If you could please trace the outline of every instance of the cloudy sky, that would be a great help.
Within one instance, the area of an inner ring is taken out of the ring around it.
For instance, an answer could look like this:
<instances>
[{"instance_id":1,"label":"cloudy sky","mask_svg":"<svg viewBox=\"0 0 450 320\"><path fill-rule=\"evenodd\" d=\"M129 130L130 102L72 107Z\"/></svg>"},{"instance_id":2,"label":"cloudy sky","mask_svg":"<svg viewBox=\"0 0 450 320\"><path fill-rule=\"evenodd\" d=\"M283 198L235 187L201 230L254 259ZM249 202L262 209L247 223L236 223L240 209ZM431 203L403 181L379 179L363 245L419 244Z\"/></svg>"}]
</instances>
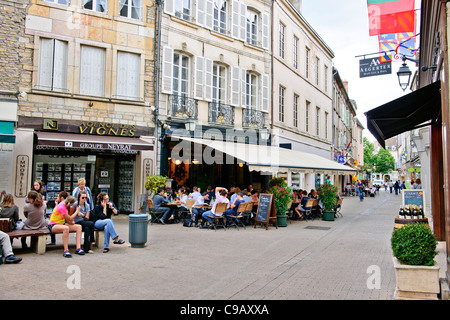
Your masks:
<instances>
[{"instance_id":1,"label":"cloudy sky","mask_svg":"<svg viewBox=\"0 0 450 320\"><path fill-rule=\"evenodd\" d=\"M357 116L361 123L367 128L367 122L363 112L370 110L410 92L408 88L404 93L398 83L397 72L402 62L392 62L392 74L363 78L359 78L359 61L364 58L356 56L374 53L379 51L378 36L369 36L369 24L366 0L347 0L343 1L331 0L303 0L302 13L305 18L332 50L335 54L334 65L338 70L342 79L349 81L349 97L357 102ZM408 62L409 68L414 72L416 68L414 62ZM374 140L369 131L365 129L365 134L370 140ZM420 1L416 0L416 9L420 9ZM417 11L419 16L421 11Z\"/></svg>"}]
</instances>

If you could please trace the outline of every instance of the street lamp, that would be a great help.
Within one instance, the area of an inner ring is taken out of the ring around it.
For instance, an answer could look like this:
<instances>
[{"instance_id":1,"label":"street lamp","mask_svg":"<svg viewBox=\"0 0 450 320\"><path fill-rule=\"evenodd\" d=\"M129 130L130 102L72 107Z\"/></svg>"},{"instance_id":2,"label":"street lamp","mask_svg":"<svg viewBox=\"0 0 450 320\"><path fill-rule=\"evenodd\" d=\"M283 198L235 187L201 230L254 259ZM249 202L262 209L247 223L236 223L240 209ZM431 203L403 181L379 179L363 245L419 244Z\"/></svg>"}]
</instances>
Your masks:
<instances>
[{"instance_id":1,"label":"street lamp","mask_svg":"<svg viewBox=\"0 0 450 320\"><path fill-rule=\"evenodd\" d=\"M405 91L408 86L409 86L410 80L412 73L409 68L406 64L406 60L404 56L403 62L404 61L402 65L397 73L399 84L403 91Z\"/></svg>"},{"instance_id":2,"label":"street lamp","mask_svg":"<svg viewBox=\"0 0 450 320\"><path fill-rule=\"evenodd\" d=\"M194 132L196 127L195 119L189 118L188 118L185 123L185 128L190 132Z\"/></svg>"}]
</instances>

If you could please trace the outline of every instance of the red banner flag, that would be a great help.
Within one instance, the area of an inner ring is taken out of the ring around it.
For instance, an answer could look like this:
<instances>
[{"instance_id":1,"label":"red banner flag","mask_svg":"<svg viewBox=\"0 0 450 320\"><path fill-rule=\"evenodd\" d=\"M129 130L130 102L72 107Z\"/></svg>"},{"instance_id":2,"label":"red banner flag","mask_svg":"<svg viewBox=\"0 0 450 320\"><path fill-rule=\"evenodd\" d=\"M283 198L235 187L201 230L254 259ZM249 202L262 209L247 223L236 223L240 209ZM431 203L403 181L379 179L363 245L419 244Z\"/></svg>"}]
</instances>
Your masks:
<instances>
[{"instance_id":1,"label":"red banner flag","mask_svg":"<svg viewBox=\"0 0 450 320\"><path fill-rule=\"evenodd\" d=\"M414 0L367 0L368 5L369 23L369 32L370 36L390 33L413 32L415 31L415 19Z\"/></svg>"}]
</instances>

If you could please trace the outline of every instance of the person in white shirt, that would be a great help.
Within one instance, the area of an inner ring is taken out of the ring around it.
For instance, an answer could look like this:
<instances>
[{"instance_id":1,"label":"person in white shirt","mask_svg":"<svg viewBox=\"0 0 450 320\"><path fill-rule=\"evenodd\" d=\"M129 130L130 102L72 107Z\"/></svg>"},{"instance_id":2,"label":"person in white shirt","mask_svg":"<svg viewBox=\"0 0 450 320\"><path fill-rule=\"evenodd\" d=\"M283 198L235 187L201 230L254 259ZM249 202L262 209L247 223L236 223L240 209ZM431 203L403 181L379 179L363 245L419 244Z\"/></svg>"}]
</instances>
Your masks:
<instances>
[{"instance_id":1,"label":"person in white shirt","mask_svg":"<svg viewBox=\"0 0 450 320\"><path fill-rule=\"evenodd\" d=\"M191 198L195 200L199 197L203 196L202 195L200 191L200 188L199 188L195 186L193 187L193 191L190 195L190 199Z\"/></svg>"},{"instance_id":2,"label":"person in white shirt","mask_svg":"<svg viewBox=\"0 0 450 320\"><path fill-rule=\"evenodd\" d=\"M215 210L217 203L227 203L227 208L229 208L229 204L230 204L229 200L227 197L228 191L226 188L216 187L215 192L216 199L213 206L211 210L207 211L202 214L202 218L203 218L200 228L208 228L210 227L205 227L205 221L208 221L211 225L213 221L212 219L207 216L210 215L216 215ZM223 215L223 212L216 214L219 215Z\"/></svg>"},{"instance_id":3,"label":"person in white shirt","mask_svg":"<svg viewBox=\"0 0 450 320\"><path fill-rule=\"evenodd\" d=\"M196 201L193 206L191 210L192 214L192 219L194 223L195 227L197 227L200 214L201 214L207 210L203 207L204 203L207 203L209 199L209 194L208 192L204 192L201 196L197 197Z\"/></svg>"}]
</instances>

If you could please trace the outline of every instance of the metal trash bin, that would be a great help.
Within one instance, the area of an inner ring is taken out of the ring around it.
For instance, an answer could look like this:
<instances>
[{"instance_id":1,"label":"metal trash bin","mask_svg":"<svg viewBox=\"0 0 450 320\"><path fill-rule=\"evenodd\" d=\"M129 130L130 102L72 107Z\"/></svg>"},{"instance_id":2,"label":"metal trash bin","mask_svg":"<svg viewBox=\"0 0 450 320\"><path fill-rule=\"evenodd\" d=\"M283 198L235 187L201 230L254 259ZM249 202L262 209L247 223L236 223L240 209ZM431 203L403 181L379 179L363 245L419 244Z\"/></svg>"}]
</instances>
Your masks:
<instances>
[{"instance_id":1,"label":"metal trash bin","mask_svg":"<svg viewBox=\"0 0 450 320\"><path fill-rule=\"evenodd\" d=\"M148 217L148 215L144 214L129 214L129 240L131 247L138 248L143 248L147 241Z\"/></svg>"}]
</instances>

